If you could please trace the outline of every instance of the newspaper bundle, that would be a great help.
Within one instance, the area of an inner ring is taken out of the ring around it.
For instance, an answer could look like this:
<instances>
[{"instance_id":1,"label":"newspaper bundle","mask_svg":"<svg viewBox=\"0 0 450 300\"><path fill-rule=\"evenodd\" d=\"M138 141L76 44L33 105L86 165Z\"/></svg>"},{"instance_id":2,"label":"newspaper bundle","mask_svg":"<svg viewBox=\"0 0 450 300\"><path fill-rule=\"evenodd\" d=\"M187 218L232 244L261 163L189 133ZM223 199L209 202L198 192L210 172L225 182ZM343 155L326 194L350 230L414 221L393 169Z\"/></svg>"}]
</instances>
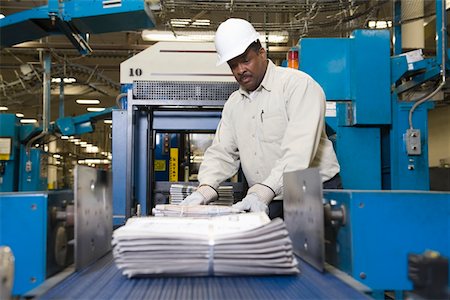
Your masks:
<instances>
[{"instance_id":1,"label":"newspaper bundle","mask_svg":"<svg viewBox=\"0 0 450 300\"><path fill-rule=\"evenodd\" d=\"M185 199L189 195L197 190L197 187L188 185L178 184L172 184L169 191L170 195L170 204L178 204ZM218 194L218 199L210 203L213 205L219 205L228 206L232 205L234 201L233 192L233 186L219 186L217 190Z\"/></svg>"},{"instance_id":2,"label":"newspaper bundle","mask_svg":"<svg viewBox=\"0 0 450 300\"><path fill-rule=\"evenodd\" d=\"M213 275L217 276L236 275L267 275L278 274L283 275L299 273L296 260L293 254L292 245L284 223L281 219L270 220L265 213L247 213L207 218L173 217L145 217L129 219L125 225L114 231L112 244L115 263L122 273L128 277L145 276L204 276Z\"/></svg>"}]
</instances>

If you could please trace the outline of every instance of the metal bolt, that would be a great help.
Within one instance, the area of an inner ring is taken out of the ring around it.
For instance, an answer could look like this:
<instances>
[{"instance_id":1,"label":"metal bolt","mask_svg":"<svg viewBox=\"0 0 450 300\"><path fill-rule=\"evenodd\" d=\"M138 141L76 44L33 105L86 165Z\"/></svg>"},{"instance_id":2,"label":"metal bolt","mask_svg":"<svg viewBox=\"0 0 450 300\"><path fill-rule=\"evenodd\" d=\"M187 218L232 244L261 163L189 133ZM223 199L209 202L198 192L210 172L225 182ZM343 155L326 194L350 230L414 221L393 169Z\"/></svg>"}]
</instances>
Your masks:
<instances>
[{"instance_id":1,"label":"metal bolt","mask_svg":"<svg viewBox=\"0 0 450 300\"><path fill-rule=\"evenodd\" d=\"M414 165L408 165L408 170L414 170L415 169Z\"/></svg>"},{"instance_id":2,"label":"metal bolt","mask_svg":"<svg viewBox=\"0 0 450 300\"><path fill-rule=\"evenodd\" d=\"M367 275L363 272L362 271L359 275L360 278L362 279L366 279Z\"/></svg>"}]
</instances>

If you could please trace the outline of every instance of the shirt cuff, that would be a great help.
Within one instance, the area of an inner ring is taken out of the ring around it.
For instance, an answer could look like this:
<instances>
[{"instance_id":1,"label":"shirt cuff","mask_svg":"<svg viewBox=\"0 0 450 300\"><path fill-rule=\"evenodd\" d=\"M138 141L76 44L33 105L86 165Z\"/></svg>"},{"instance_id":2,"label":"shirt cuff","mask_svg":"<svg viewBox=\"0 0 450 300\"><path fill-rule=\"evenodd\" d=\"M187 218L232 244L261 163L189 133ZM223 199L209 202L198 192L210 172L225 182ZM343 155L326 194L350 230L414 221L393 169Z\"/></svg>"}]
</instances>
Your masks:
<instances>
[{"instance_id":1,"label":"shirt cuff","mask_svg":"<svg viewBox=\"0 0 450 300\"><path fill-rule=\"evenodd\" d=\"M208 203L218 198L218 192L212 187L208 185L200 185L197 190L197 192L198 192L204 196L206 200L206 203Z\"/></svg>"},{"instance_id":2,"label":"shirt cuff","mask_svg":"<svg viewBox=\"0 0 450 300\"><path fill-rule=\"evenodd\" d=\"M265 203L266 205L270 203L274 197L275 195L274 191L269 187L265 185L261 184L255 184L248 190L247 194L255 193L261 201Z\"/></svg>"}]
</instances>

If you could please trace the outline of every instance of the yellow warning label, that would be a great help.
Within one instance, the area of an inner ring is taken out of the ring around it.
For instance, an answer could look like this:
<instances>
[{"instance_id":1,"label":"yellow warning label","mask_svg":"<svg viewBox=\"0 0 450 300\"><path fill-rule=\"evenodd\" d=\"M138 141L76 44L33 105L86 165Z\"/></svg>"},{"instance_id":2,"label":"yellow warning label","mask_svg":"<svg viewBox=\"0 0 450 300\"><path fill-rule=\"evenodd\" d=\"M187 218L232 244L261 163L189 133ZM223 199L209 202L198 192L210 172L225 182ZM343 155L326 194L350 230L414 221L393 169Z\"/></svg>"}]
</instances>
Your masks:
<instances>
[{"instance_id":1,"label":"yellow warning label","mask_svg":"<svg viewBox=\"0 0 450 300\"><path fill-rule=\"evenodd\" d=\"M0 160L9 160L10 159L10 155L8 154L0 154Z\"/></svg>"},{"instance_id":2,"label":"yellow warning label","mask_svg":"<svg viewBox=\"0 0 450 300\"><path fill-rule=\"evenodd\" d=\"M164 160L155 160L154 165L154 170L157 171L166 171L166 161Z\"/></svg>"},{"instance_id":3,"label":"yellow warning label","mask_svg":"<svg viewBox=\"0 0 450 300\"><path fill-rule=\"evenodd\" d=\"M170 182L174 182L178 181L178 148L170 148L170 152L169 171L169 180Z\"/></svg>"}]
</instances>

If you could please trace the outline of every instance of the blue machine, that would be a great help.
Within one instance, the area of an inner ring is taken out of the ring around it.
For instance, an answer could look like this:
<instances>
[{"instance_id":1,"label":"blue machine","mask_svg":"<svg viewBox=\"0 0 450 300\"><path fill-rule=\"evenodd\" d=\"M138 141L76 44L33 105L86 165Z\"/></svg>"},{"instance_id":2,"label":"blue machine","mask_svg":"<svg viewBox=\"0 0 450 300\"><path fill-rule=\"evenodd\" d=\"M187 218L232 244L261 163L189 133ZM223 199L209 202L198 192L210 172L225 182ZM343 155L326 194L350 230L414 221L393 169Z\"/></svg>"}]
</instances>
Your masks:
<instances>
[{"instance_id":1,"label":"blue machine","mask_svg":"<svg viewBox=\"0 0 450 300\"><path fill-rule=\"evenodd\" d=\"M17 179L19 172L19 122L17 117L13 114L0 114L0 192L17 191L18 185Z\"/></svg>"},{"instance_id":2,"label":"blue machine","mask_svg":"<svg viewBox=\"0 0 450 300\"><path fill-rule=\"evenodd\" d=\"M391 72L391 68L402 74L397 69L397 62L402 59L406 63L405 56L390 58L390 31L378 30L355 30L351 38L320 38L302 39L300 43L301 59L300 68L318 81L324 88L328 101L337 101L336 118L330 122L336 133L336 152L342 168L341 174L345 188L356 189L414 189L429 190L427 140L427 112L431 105L425 105L417 109L414 115L414 123L421 133L421 153L416 155L407 153L404 135L408 127L408 114L413 103L400 101L395 94L391 94Z\"/></svg>"},{"instance_id":3,"label":"blue machine","mask_svg":"<svg viewBox=\"0 0 450 300\"><path fill-rule=\"evenodd\" d=\"M379 293L373 295L382 297L385 290L403 291L413 289L407 275L408 253L421 253L429 249L440 252L443 256L449 257L450 194L429 192L428 137L428 111L434 105L424 102L435 93L415 102L403 100L402 93L427 81L444 77L449 68L448 51L446 41L445 3L438 0L436 6L438 47L436 57L408 63L406 55L400 55L401 47L394 45L394 57L390 57L390 33L385 30L355 30L350 38L304 38L299 41L300 56L300 69L311 75L324 89L328 102L336 102L336 116L327 118L327 123L336 133L335 143L337 155L341 166L341 174L345 191L324 191L325 201L335 206L345 208L346 224L327 230L327 261ZM398 29L394 27L395 41L401 40Z\"/></svg>"},{"instance_id":4,"label":"blue machine","mask_svg":"<svg viewBox=\"0 0 450 300\"><path fill-rule=\"evenodd\" d=\"M354 190L336 191L327 190L323 196L336 207L344 206L346 213L346 224L329 232L327 248L327 261L376 291L389 290L412 290L412 284L408 279L407 257L409 253L421 253L430 249L437 251L444 257L450 257L448 224L450 213L450 193L415 191L358 191Z\"/></svg>"},{"instance_id":5,"label":"blue machine","mask_svg":"<svg viewBox=\"0 0 450 300\"><path fill-rule=\"evenodd\" d=\"M87 34L92 34L149 28L154 27L154 21L151 12L150 4L143 0L101 1L92 0L88 1L75 1L67 0L63 1L55 0L49 0L48 5L38 7L11 15L0 20L0 28L2 33L0 37L0 43L2 47L6 47L30 40L36 40L49 35L56 34L64 34L79 51L83 54L89 54L93 50L89 47Z\"/></svg>"},{"instance_id":6,"label":"blue machine","mask_svg":"<svg viewBox=\"0 0 450 300\"><path fill-rule=\"evenodd\" d=\"M34 148L26 149L26 145L27 141L40 132L40 128L32 124L22 125L19 122L17 117L13 114L0 114L0 141L3 150L0 156L0 192L29 191L42 191L47 189L47 173L48 157L42 148Z\"/></svg>"},{"instance_id":7,"label":"blue machine","mask_svg":"<svg viewBox=\"0 0 450 300\"><path fill-rule=\"evenodd\" d=\"M299 68L312 76L324 89L327 99L336 103L336 117L327 117L327 122L336 133L335 147L340 165L344 188L355 189L429 190L429 174L427 138L428 132L428 110L432 108L432 104L428 103L418 106L413 103L401 98L402 93L440 75L444 76L450 65L444 47L437 46L437 58L429 58L408 64L407 55L397 55L390 58L390 35L388 30L355 30L350 38L304 38L299 41L300 63ZM446 45L445 1L436 0L436 25L438 45ZM394 53L399 54L399 30L395 27L396 43Z\"/></svg>"},{"instance_id":8,"label":"blue machine","mask_svg":"<svg viewBox=\"0 0 450 300\"><path fill-rule=\"evenodd\" d=\"M73 237L73 225L58 216L59 213L65 211L69 205L73 204L73 193L69 191L61 191L59 192L44 192L34 193L26 192L0 193L0 245L9 246L12 250L15 260L13 295L22 295L28 291L40 285L45 279L61 270L73 261L73 247L68 243Z\"/></svg>"}]
</instances>

